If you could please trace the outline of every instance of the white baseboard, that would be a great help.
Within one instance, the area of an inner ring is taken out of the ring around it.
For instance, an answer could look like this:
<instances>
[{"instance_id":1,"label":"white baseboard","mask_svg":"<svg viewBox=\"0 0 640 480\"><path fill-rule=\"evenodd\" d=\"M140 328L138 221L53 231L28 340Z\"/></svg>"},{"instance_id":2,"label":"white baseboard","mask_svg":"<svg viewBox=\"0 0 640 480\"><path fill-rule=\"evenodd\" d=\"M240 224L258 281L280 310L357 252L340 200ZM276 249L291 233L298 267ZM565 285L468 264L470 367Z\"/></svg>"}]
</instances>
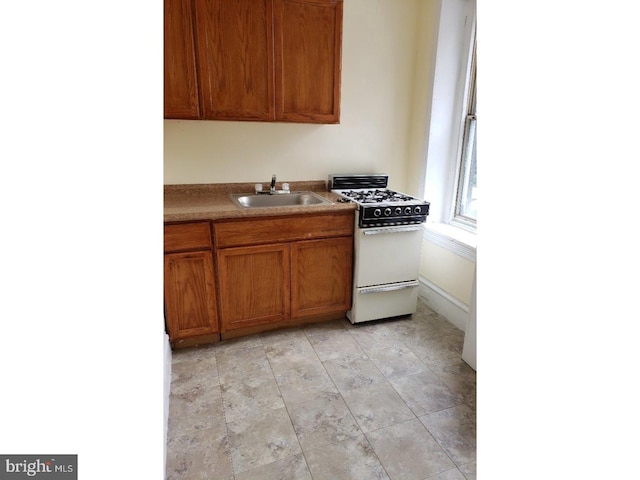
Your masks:
<instances>
[{"instance_id":1,"label":"white baseboard","mask_svg":"<svg viewBox=\"0 0 640 480\"><path fill-rule=\"evenodd\" d=\"M467 326L469 311L469 306L465 304L425 278L422 275L419 280L420 282L419 293L420 298L433 310L440 315L444 317L451 323L464 332Z\"/></svg>"}]
</instances>

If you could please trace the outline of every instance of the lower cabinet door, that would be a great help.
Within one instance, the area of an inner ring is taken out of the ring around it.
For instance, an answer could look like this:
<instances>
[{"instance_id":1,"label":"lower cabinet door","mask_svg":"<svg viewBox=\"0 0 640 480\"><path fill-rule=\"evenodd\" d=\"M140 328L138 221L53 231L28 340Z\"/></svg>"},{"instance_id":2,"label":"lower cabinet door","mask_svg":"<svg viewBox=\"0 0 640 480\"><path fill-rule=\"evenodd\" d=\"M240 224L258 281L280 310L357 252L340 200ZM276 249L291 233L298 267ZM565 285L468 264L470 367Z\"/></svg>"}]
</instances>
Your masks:
<instances>
[{"instance_id":1,"label":"lower cabinet door","mask_svg":"<svg viewBox=\"0 0 640 480\"><path fill-rule=\"evenodd\" d=\"M290 251L289 244L272 244L268 245L218 249L217 254L220 300L221 331L225 332L231 330L290 319Z\"/></svg>"},{"instance_id":2,"label":"lower cabinet door","mask_svg":"<svg viewBox=\"0 0 640 480\"><path fill-rule=\"evenodd\" d=\"M216 292L212 251L207 251L196 252L165 254L164 259L164 283L166 318L169 337L173 341L195 336L215 333L219 332L216 304Z\"/></svg>"},{"instance_id":3,"label":"lower cabinet door","mask_svg":"<svg viewBox=\"0 0 640 480\"><path fill-rule=\"evenodd\" d=\"M350 236L326 239L296 242L292 244L292 317L297 318L343 312L351 309L353 240Z\"/></svg>"}]
</instances>

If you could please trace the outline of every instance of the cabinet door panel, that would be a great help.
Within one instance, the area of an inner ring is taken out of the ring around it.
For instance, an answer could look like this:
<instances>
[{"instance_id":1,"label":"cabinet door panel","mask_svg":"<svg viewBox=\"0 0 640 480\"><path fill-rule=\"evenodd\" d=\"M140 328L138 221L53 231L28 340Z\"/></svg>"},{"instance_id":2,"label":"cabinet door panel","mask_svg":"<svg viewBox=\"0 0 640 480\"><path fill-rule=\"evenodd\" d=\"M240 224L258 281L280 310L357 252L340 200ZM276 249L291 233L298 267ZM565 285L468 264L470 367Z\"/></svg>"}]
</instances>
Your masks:
<instances>
[{"instance_id":1,"label":"cabinet door panel","mask_svg":"<svg viewBox=\"0 0 640 480\"><path fill-rule=\"evenodd\" d=\"M203 101L204 119L238 119L269 120L274 118L273 90L274 86L273 71L272 0L195 0L197 39L197 54L199 62L201 93Z\"/></svg>"},{"instance_id":2,"label":"cabinet door panel","mask_svg":"<svg viewBox=\"0 0 640 480\"><path fill-rule=\"evenodd\" d=\"M191 0L164 0L164 118L181 119L197 119L200 115L196 74L196 67L194 49L194 34L192 24L192 15Z\"/></svg>"},{"instance_id":3,"label":"cabinet door panel","mask_svg":"<svg viewBox=\"0 0 640 480\"><path fill-rule=\"evenodd\" d=\"M338 123L340 111L341 48L342 38L342 0L274 0L274 26L276 65L276 120L301 122Z\"/></svg>"},{"instance_id":4,"label":"cabinet door panel","mask_svg":"<svg viewBox=\"0 0 640 480\"><path fill-rule=\"evenodd\" d=\"M164 284L167 327L171 341L193 336L218 332L215 285L213 269L213 258L211 251L167 254L164 260Z\"/></svg>"},{"instance_id":5,"label":"cabinet door panel","mask_svg":"<svg viewBox=\"0 0 640 480\"><path fill-rule=\"evenodd\" d=\"M231 248L218 250L218 259L221 307L221 322L222 332L238 328L289 319L290 313L290 301L289 246L284 244L249 247Z\"/></svg>"},{"instance_id":6,"label":"cabinet door panel","mask_svg":"<svg viewBox=\"0 0 640 480\"><path fill-rule=\"evenodd\" d=\"M292 244L292 317L296 318L350 310L351 304L353 239L349 237L299 242Z\"/></svg>"}]
</instances>

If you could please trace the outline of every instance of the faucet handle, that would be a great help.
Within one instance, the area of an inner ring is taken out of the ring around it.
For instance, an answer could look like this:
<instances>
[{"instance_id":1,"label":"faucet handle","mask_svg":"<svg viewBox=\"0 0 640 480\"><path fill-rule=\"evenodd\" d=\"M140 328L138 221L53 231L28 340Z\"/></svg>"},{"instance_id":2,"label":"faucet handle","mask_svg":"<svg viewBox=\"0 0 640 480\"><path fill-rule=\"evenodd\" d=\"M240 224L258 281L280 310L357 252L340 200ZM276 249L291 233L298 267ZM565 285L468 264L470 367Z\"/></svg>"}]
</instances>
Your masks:
<instances>
[{"instance_id":1,"label":"faucet handle","mask_svg":"<svg viewBox=\"0 0 640 480\"><path fill-rule=\"evenodd\" d=\"M289 183L282 183L282 189L285 191L289 192L290 190L290 188Z\"/></svg>"}]
</instances>

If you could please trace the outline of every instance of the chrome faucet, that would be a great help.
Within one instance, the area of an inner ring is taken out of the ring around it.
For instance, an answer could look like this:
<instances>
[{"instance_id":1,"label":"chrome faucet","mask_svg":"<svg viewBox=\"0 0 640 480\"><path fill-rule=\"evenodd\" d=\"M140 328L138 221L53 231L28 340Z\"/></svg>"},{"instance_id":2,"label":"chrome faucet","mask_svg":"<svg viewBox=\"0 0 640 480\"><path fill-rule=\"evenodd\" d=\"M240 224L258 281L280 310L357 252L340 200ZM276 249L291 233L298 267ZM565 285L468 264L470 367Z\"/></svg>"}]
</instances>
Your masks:
<instances>
[{"instance_id":1,"label":"chrome faucet","mask_svg":"<svg viewBox=\"0 0 640 480\"><path fill-rule=\"evenodd\" d=\"M269 191L262 191L262 184L255 184L255 190L256 194L260 194L267 193L271 195L276 194L287 194L291 193L289 183L282 183L282 189L277 191L276 186L276 174L273 174L272 177Z\"/></svg>"}]
</instances>

